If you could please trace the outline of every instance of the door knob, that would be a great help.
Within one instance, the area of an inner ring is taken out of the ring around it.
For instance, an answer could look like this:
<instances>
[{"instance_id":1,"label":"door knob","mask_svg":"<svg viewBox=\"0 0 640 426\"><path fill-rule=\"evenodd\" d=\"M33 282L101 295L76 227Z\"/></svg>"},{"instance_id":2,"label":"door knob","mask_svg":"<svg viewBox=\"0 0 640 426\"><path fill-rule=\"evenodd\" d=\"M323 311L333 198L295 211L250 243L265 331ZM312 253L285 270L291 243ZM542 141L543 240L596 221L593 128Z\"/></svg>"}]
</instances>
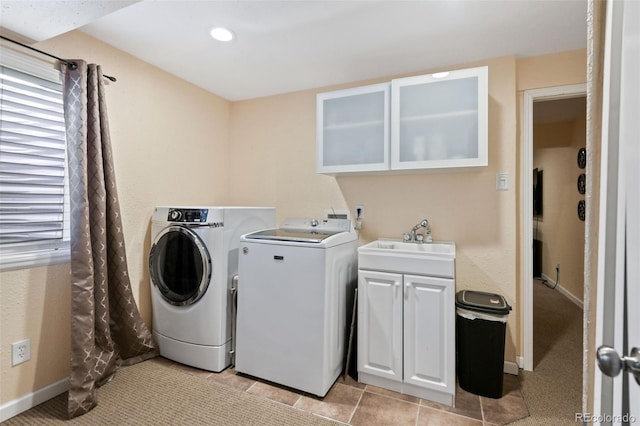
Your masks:
<instances>
[{"instance_id":1,"label":"door knob","mask_svg":"<svg viewBox=\"0 0 640 426\"><path fill-rule=\"evenodd\" d=\"M623 370L627 370L634 375L636 381L640 386L640 348L633 348L629 356L620 357L612 347L602 345L597 351L597 361L600 369L606 376L615 377Z\"/></svg>"}]
</instances>

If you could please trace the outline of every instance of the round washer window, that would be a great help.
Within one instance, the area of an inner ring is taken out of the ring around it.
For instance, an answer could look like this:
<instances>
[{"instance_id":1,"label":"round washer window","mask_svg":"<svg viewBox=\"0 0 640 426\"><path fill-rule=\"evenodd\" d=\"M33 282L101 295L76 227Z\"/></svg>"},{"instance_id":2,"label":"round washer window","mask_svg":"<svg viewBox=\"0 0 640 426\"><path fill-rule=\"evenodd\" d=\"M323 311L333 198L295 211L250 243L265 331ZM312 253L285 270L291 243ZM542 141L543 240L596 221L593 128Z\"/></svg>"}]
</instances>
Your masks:
<instances>
[{"instance_id":1,"label":"round washer window","mask_svg":"<svg viewBox=\"0 0 640 426\"><path fill-rule=\"evenodd\" d=\"M158 234L152 247L149 260L149 267L152 284L156 286L166 301L175 305L185 305L194 303L202 297L206 291L211 277L211 260L207 249L197 234L186 227L174 225L166 228Z\"/></svg>"}]
</instances>

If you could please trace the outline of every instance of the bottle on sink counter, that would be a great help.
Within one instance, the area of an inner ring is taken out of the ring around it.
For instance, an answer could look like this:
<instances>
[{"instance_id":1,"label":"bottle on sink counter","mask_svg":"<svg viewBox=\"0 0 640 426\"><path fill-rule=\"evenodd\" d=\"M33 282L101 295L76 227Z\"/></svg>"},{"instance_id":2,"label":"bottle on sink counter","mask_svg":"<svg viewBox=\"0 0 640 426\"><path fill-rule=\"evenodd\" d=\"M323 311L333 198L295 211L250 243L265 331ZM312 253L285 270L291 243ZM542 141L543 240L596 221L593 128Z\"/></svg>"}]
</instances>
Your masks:
<instances>
[{"instance_id":1,"label":"bottle on sink counter","mask_svg":"<svg viewBox=\"0 0 640 426\"><path fill-rule=\"evenodd\" d=\"M433 242L431 226L429 224L426 228L425 233L425 242L429 243Z\"/></svg>"}]
</instances>

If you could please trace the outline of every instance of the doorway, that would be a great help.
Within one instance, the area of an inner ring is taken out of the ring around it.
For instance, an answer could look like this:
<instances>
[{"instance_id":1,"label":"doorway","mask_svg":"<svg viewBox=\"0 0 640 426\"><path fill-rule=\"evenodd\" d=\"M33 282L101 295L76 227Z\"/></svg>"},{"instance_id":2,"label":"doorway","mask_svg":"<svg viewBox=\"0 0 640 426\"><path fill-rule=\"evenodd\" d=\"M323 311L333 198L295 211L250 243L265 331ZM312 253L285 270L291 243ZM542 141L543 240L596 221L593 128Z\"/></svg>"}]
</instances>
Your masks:
<instances>
[{"instance_id":1,"label":"doorway","mask_svg":"<svg viewBox=\"0 0 640 426\"><path fill-rule=\"evenodd\" d=\"M585 230L584 211L578 208L585 198L586 179L585 168L586 151L586 96L559 99L538 101L533 104L533 245L533 347L534 371L552 371L548 363L559 364L558 360L564 358L569 363L556 372L559 376L565 373L564 380L572 383L577 387L581 386L582 358L580 353L571 349L582 346L582 321L583 311Z\"/></svg>"},{"instance_id":2,"label":"doorway","mask_svg":"<svg viewBox=\"0 0 640 426\"><path fill-rule=\"evenodd\" d=\"M580 201L585 199L586 177L586 96L575 97L534 102L533 109L533 247L533 276L540 279L581 307L583 303L584 261L584 220L583 209L579 209ZM560 284L560 275L565 279Z\"/></svg>"},{"instance_id":3,"label":"doorway","mask_svg":"<svg viewBox=\"0 0 640 426\"><path fill-rule=\"evenodd\" d=\"M563 86L525 91L524 95L522 128L523 132L523 144L521 154L522 185L521 190L521 201L522 223L523 229L521 242L523 295L523 314L524 330L523 355L518 364L527 371L534 371L533 334L533 274L533 256L534 224L533 199L534 139L534 112L537 108L540 115L539 120L551 120L551 118L542 118L547 114L552 116L554 107L562 106L562 104L549 104L546 112L543 104L552 101L574 102L569 99L586 97L586 84ZM562 271L562 263L553 260L550 256L546 263L551 262L551 276L544 274L556 284L559 278L555 277L556 266L558 262ZM566 108L556 108L555 115L566 114ZM583 256L584 252L584 242L581 247L577 248ZM543 192L551 185L543 185ZM543 174L543 179L547 179L549 173ZM543 257L542 271L544 271L544 254ZM543 202L542 211L544 213L545 207Z\"/></svg>"}]
</instances>

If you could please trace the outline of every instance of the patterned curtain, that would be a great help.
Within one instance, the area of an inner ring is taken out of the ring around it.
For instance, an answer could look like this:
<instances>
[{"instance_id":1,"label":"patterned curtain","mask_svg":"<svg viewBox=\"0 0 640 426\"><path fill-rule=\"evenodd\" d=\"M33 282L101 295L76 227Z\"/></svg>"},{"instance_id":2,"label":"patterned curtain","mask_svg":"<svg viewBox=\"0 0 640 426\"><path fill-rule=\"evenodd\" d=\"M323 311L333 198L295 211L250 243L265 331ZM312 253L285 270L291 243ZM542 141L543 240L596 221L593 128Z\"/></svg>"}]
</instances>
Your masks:
<instances>
[{"instance_id":1,"label":"patterned curtain","mask_svg":"<svg viewBox=\"0 0 640 426\"><path fill-rule=\"evenodd\" d=\"M131 289L128 273L119 204L117 195L104 93L105 89L100 66L76 60L78 66L74 70L64 67L64 103L67 134L71 217L71 269L72 291L70 380L68 402L68 412L70 418L86 413L96 405L96 388L111 380L119 365L130 365L158 355L158 351L152 336L139 314Z\"/></svg>"}]
</instances>

